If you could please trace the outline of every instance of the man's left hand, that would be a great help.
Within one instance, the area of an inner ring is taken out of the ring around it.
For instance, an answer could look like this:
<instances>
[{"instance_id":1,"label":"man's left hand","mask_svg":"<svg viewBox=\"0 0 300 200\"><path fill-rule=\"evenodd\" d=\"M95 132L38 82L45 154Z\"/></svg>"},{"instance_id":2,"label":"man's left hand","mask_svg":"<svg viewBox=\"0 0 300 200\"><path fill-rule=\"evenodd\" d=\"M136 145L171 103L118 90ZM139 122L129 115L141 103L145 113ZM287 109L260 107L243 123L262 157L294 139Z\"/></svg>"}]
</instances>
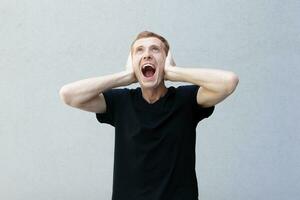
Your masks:
<instances>
[{"instance_id":1,"label":"man's left hand","mask_svg":"<svg viewBox=\"0 0 300 200\"><path fill-rule=\"evenodd\" d=\"M164 72L164 80L169 80L168 77L169 73L168 75L169 70L171 67L175 67L176 65L173 58L170 50L169 49L168 54L165 61Z\"/></svg>"}]
</instances>

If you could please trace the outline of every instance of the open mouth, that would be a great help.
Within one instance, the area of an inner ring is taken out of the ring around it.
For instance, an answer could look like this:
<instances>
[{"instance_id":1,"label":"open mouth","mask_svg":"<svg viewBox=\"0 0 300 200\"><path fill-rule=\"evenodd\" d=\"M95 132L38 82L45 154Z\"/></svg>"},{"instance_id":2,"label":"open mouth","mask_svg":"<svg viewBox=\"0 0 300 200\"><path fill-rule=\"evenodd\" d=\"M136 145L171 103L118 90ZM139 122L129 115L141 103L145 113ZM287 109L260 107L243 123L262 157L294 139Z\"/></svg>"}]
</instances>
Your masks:
<instances>
[{"instance_id":1,"label":"open mouth","mask_svg":"<svg viewBox=\"0 0 300 200\"><path fill-rule=\"evenodd\" d=\"M142 73L144 77L149 78L154 76L156 69L154 66L155 65L149 64L144 64L142 67Z\"/></svg>"}]
</instances>

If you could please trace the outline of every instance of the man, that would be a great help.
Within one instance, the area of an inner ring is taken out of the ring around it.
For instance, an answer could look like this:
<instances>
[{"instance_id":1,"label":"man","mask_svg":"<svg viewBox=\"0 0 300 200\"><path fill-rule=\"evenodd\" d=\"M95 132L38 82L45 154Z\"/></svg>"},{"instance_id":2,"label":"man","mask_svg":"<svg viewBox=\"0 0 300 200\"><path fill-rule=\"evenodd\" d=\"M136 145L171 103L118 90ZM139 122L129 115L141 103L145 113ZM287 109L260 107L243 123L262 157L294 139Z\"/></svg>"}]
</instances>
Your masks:
<instances>
[{"instance_id":1,"label":"man","mask_svg":"<svg viewBox=\"0 0 300 200\"><path fill-rule=\"evenodd\" d=\"M61 98L68 105L84 110L96 113L97 120L102 123L108 123L115 127L115 141L113 187L112 200L194 200L198 199L198 189L195 168L195 150L196 126L202 119L207 118L213 113L216 104L222 101L234 91L239 81L237 75L232 72L222 70L202 68L185 68L176 66L169 49L169 45L166 39L155 33L145 31L140 33L132 44L127 63L126 70L115 74L81 80L64 86L60 91ZM192 84L180 86L176 88L172 86L168 88L164 85L166 80L173 81L187 82ZM138 82L141 86L135 89L119 88L114 87L125 86Z\"/></svg>"}]
</instances>

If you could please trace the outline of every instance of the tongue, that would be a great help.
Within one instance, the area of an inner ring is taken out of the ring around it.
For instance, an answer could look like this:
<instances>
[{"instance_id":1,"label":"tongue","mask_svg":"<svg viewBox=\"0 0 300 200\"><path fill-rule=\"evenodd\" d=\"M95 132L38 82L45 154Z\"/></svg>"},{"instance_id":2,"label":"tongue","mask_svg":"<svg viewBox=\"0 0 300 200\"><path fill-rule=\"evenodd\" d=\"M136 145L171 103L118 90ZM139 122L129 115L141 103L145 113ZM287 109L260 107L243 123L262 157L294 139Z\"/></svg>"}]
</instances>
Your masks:
<instances>
[{"instance_id":1,"label":"tongue","mask_svg":"<svg viewBox=\"0 0 300 200\"><path fill-rule=\"evenodd\" d=\"M154 70L146 70L145 75L147 77L152 77L154 74Z\"/></svg>"}]
</instances>

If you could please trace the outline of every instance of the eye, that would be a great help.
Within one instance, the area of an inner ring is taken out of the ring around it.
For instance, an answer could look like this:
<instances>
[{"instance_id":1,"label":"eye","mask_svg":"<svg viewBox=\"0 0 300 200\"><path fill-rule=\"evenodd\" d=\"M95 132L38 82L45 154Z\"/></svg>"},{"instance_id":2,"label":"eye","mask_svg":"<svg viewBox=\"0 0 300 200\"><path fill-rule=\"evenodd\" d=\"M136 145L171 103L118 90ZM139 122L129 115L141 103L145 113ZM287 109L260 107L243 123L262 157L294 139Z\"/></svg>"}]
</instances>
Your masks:
<instances>
[{"instance_id":1,"label":"eye","mask_svg":"<svg viewBox=\"0 0 300 200\"><path fill-rule=\"evenodd\" d=\"M135 51L140 52L144 49L140 48L136 48L138 49Z\"/></svg>"},{"instance_id":2,"label":"eye","mask_svg":"<svg viewBox=\"0 0 300 200\"><path fill-rule=\"evenodd\" d=\"M157 47L153 47L153 51L156 52L160 51L159 50L159 48Z\"/></svg>"}]
</instances>

